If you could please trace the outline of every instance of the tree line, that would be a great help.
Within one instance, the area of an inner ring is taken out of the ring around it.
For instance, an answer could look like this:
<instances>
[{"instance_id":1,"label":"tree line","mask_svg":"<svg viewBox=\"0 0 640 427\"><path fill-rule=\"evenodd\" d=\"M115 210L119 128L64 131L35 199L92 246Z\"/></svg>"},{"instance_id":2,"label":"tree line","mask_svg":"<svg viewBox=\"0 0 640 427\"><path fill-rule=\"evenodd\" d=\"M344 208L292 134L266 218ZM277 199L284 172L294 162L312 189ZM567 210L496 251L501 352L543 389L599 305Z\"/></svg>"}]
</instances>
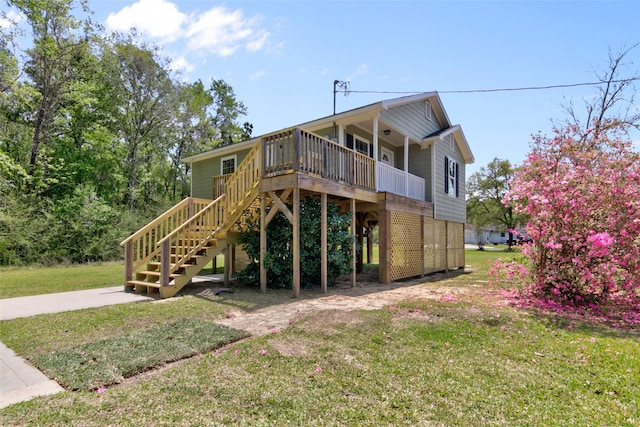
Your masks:
<instances>
[{"instance_id":1,"label":"tree line","mask_svg":"<svg viewBox=\"0 0 640 427\"><path fill-rule=\"evenodd\" d=\"M93 22L85 0L6 0L7 5L19 10L24 19L21 25L0 25L0 265L111 260L121 257L118 241L190 193L189 165L181 162L180 158L250 138L253 125L239 121L247 112L245 105L237 99L232 87L223 80L184 82L158 47L143 43L137 33L107 33ZM10 22L10 15L3 13L3 22Z\"/></svg>"}]
</instances>

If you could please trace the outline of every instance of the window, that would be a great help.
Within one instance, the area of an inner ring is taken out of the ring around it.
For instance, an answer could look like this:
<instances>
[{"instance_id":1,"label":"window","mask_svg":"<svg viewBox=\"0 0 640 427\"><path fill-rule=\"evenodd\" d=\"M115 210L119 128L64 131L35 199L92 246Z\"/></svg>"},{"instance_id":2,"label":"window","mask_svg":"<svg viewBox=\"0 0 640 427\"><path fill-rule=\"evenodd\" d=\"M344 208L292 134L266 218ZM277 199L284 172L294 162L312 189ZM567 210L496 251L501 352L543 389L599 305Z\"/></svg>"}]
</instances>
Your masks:
<instances>
[{"instance_id":1,"label":"window","mask_svg":"<svg viewBox=\"0 0 640 427\"><path fill-rule=\"evenodd\" d=\"M370 142L358 136L354 135L354 149L358 152L365 155L369 156L370 154Z\"/></svg>"},{"instance_id":2,"label":"window","mask_svg":"<svg viewBox=\"0 0 640 427\"><path fill-rule=\"evenodd\" d=\"M221 174L223 175L232 173L235 171L236 165L237 156L233 154L233 156L226 157L221 159Z\"/></svg>"},{"instance_id":3,"label":"window","mask_svg":"<svg viewBox=\"0 0 640 427\"><path fill-rule=\"evenodd\" d=\"M425 101L425 118L429 120L432 120L432 109L431 104L427 101Z\"/></svg>"},{"instance_id":4,"label":"window","mask_svg":"<svg viewBox=\"0 0 640 427\"><path fill-rule=\"evenodd\" d=\"M347 148L352 149L356 151L369 157L373 157L372 146L369 141L357 135L347 134L346 137L346 144Z\"/></svg>"},{"instance_id":5,"label":"window","mask_svg":"<svg viewBox=\"0 0 640 427\"><path fill-rule=\"evenodd\" d=\"M456 161L445 156L445 193L452 197L458 197L458 190L459 192L458 183L459 167Z\"/></svg>"},{"instance_id":6,"label":"window","mask_svg":"<svg viewBox=\"0 0 640 427\"><path fill-rule=\"evenodd\" d=\"M449 145L451 150L455 150L455 140L452 134L451 133L448 137L449 141Z\"/></svg>"}]
</instances>

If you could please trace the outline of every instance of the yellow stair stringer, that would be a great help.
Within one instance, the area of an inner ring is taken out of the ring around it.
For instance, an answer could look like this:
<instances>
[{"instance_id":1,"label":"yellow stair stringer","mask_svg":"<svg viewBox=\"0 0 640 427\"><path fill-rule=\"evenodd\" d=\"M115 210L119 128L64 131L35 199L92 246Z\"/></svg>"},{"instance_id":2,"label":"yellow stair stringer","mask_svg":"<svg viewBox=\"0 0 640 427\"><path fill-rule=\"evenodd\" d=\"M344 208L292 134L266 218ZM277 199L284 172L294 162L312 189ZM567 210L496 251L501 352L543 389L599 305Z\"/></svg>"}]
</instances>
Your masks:
<instances>
[{"instance_id":1,"label":"yellow stair stringer","mask_svg":"<svg viewBox=\"0 0 640 427\"><path fill-rule=\"evenodd\" d=\"M169 298L175 295L190 282L192 278L196 276L214 257L222 252L226 246L226 240L216 239L212 239L213 245L205 246L203 252L195 260L195 262L188 264L181 274L173 279L168 286L161 286L159 289L161 298Z\"/></svg>"}]
</instances>

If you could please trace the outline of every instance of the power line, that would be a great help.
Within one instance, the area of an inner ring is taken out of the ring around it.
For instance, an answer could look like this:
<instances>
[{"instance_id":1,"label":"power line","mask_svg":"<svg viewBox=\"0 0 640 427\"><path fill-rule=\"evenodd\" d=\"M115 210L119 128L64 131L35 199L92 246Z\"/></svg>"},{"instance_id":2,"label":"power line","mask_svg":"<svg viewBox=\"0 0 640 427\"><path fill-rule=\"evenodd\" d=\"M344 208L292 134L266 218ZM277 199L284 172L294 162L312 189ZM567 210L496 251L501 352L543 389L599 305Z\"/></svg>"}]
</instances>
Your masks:
<instances>
[{"instance_id":1,"label":"power line","mask_svg":"<svg viewBox=\"0 0 640 427\"><path fill-rule=\"evenodd\" d=\"M543 90L561 88L565 88L585 86L597 86L605 84L630 82L640 80L640 77L633 77L627 79L606 81L564 84L552 85L509 88L480 89L464 90L450 90L436 91L441 94L455 94L478 93L505 92L516 91ZM424 91L386 91L364 90L351 90L345 89L343 94L347 95L350 93L364 93L387 94L416 94L426 92Z\"/></svg>"}]
</instances>

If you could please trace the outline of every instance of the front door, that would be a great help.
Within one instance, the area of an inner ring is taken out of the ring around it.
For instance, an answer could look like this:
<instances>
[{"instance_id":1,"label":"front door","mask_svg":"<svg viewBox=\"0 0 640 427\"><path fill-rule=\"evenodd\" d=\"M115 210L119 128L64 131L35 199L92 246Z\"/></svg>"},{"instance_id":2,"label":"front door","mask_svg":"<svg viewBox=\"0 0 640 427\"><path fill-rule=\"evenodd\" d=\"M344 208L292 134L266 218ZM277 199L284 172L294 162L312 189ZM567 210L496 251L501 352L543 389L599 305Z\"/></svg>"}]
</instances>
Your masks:
<instances>
[{"instance_id":1,"label":"front door","mask_svg":"<svg viewBox=\"0 0 640 427\"><path fill-rule=\"evenodd\" d=\"M380 160L381 162L391 166L395 168L394 157L394 152L384 147L381 147L381 156Z\"/></svg>"}]
</instances>

